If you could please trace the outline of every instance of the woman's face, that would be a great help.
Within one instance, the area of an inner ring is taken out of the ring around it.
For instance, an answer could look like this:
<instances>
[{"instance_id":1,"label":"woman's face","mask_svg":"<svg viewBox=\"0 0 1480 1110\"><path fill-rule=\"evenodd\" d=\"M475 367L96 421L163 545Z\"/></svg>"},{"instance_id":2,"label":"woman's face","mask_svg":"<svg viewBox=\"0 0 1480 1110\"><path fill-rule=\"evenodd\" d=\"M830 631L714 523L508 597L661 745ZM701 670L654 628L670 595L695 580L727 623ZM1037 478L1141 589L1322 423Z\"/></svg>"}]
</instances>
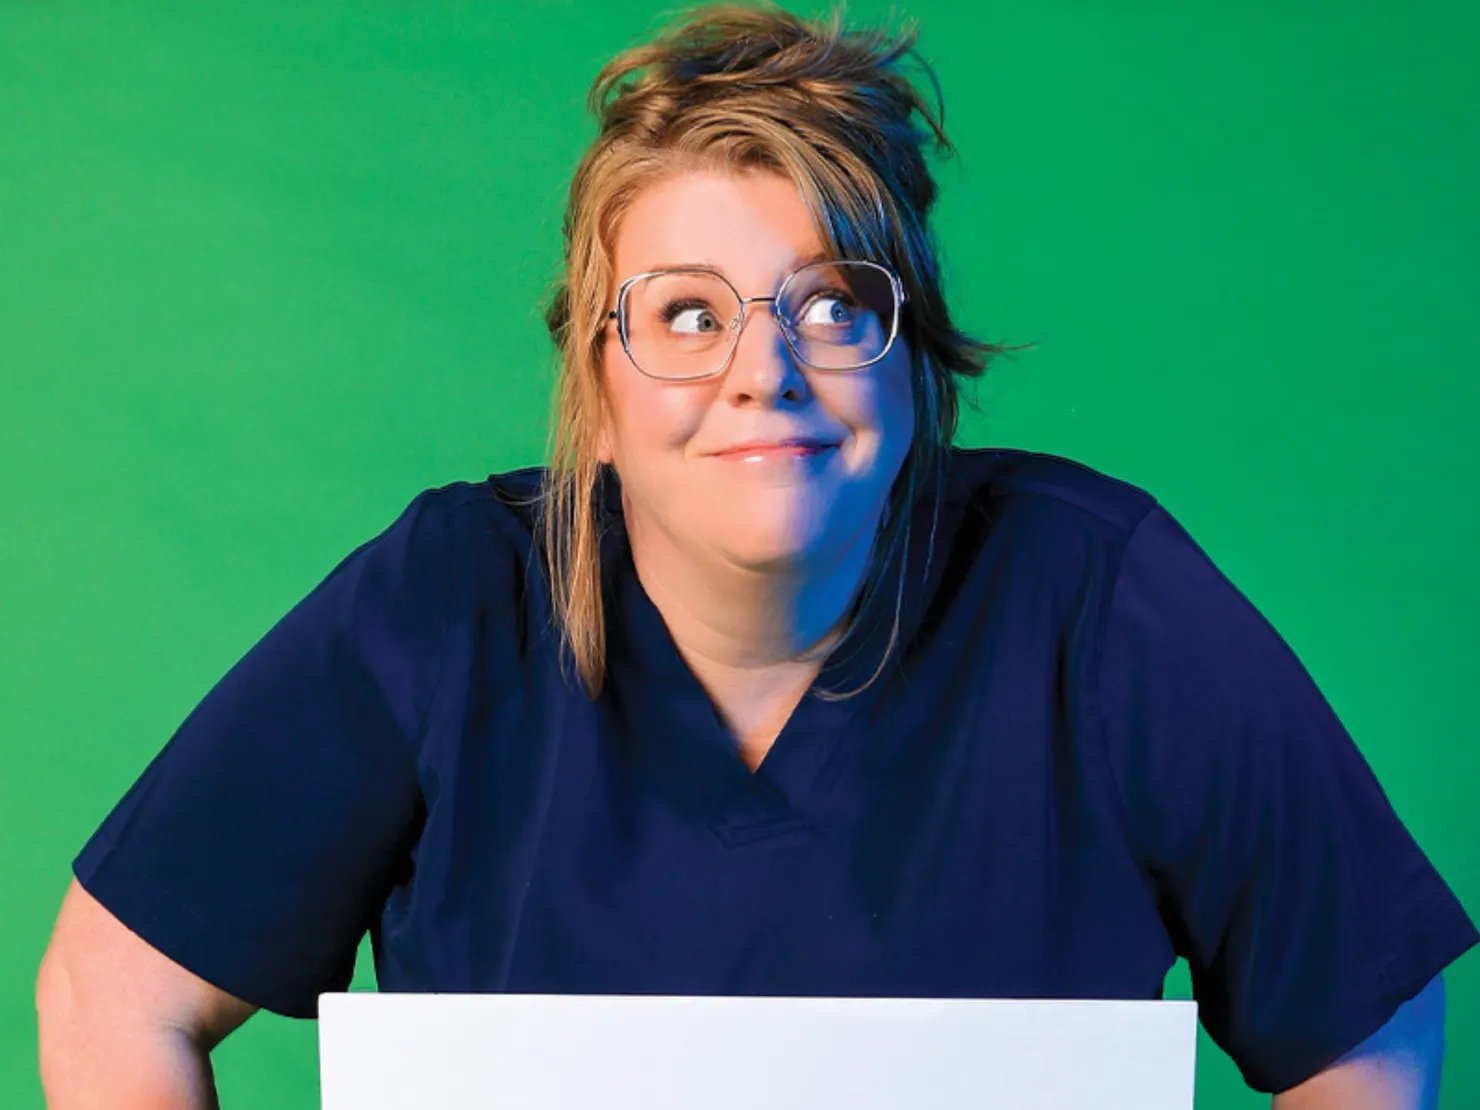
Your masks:
<instances>
[{"instance_id":1,"label":"woman's face","mask_svg":"<svg viewBox=\"0 0 1480 1110\"><path fill-rule=\"evenodd\" d=\"M913 429L909 350L900 336L882 360L859 370L817 370L796 362L766 304L747 304L745 326L725 372L699 381L659 381L640 373L624 352L615 320L608 325L603 358L604 384L609 412L598 452L602 461L613 463L622 481L629 530L637 543L749 570L812 569L822 573L870 544L891 485L908 451ZM648 186L636 197L618 230L614 257L616 283L645 270L700 264L720 271L743 297L773 296L788 273L823 249L799 191L787 177L761 170L734 174L698 170L675 173Z\"/></svg>"}]
</instances>

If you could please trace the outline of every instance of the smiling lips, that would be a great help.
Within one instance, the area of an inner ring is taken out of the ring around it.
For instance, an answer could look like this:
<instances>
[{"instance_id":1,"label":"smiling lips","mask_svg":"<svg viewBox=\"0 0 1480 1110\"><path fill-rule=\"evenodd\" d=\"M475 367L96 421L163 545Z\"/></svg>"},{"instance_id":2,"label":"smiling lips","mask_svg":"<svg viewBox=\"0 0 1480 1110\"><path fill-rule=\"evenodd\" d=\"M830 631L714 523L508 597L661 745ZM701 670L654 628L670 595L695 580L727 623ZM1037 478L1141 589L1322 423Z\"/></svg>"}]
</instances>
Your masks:
<instances>
[{"instance_id":1,"label":"smiling lips","mask_svg":"<svg viewBox=\"0 0 1480 1110\"><path fill-rule=\"evenodd\" d=\"M804 437L794 437L781 440L759 441L738 445L713 453L716 458L741 461L812 457L837 446L836 442Z\"/></svg>"}]
</instances>

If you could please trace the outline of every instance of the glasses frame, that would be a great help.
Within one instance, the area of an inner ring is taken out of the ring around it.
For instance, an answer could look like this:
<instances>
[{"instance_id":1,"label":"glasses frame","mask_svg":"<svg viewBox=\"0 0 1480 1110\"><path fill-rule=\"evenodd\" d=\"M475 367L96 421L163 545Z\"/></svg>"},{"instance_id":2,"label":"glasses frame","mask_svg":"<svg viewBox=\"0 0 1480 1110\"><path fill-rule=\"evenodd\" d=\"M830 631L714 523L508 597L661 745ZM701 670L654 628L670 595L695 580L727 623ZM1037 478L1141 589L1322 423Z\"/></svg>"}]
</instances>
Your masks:
<instances>
[{"instance_id":1,"label":"glasses frame","mask_svg":"<svg viewBox=\"0 0 1480 1110\"><path fill-rule=\"evenodd\" d=\"M678 266L647 271L630 276L621 283L617 292L617 307L607 312L604 322L616 320L623 349L632 365L645 376L657 381L674 382L698 381L722 375L729 367L747 319L747 305L755 303L769 303L771 316L776 323L790 352L799 363L819 371L847 373L876 364L888 354L898 336L903 307L909 300L898 275L887 266L867 260L833 259L806 263L786 276L774 296L743 298L732 282L716 269L703 266ZM732 292L740 305L740 313L726 326L731 332L730 346L720 365L714 370L699 374L672 376L656 375L644 369L632 355L627 329L627 296L633 285L644 279L661 275L686 273L712 275L722 281ZM783 299L792 280L803 271L822 266L841 265L870 267L888 278L894 298L894 312L889 336L879 354L865 362L849 367L822 367L808 361L800 352L790 324L779 311L778 304Z\"/></svg>"}]
</instances>

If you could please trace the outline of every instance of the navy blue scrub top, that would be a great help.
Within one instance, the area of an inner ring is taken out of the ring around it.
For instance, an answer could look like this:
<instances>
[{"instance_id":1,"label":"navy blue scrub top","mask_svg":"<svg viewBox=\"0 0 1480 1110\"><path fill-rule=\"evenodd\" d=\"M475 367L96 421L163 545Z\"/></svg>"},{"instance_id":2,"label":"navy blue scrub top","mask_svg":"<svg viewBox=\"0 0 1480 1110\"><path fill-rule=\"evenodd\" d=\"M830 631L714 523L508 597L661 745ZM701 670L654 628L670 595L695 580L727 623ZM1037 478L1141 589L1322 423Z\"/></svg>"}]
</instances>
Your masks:
<instances>
[{"instance_id":1,"label":"navy blue scrub top","mask_svg":"<svg viewBox=\"0 0 1480 1110\"><path fill-rule=\"evenodd\" d=\"M1284 640L1150 493L1064 458L1012 449L951 451L931 543L931 504L915 514L897 661L853 699L804 698L755 774L749 771L636 577L623 540L616 478L603 481L609 684L594 702L563 677L530 503L541 471L518 471L423 491L387 529L349 554L210 690L82 849L73 866L80 883L141 938L224 991L283 1015L314 1017L317 993L348 986L359 941L370 931L380 990L1155 999L1176 956L1187 957L1203 1024L1256 1090L1279 1091L1308 1078L1367 1037L1480 936L1455 896L1400 821L1351 737ZM873 674L893 622L893 587L813 688L851 690Z\"/></svg>"}]
</instances>

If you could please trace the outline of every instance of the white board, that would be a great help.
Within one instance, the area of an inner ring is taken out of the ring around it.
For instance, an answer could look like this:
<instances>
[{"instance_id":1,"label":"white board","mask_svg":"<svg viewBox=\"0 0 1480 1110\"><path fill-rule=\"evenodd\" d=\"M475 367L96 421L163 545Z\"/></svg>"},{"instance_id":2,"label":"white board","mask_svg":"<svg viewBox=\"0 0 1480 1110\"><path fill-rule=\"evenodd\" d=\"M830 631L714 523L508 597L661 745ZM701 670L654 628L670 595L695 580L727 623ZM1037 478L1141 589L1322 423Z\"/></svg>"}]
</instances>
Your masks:
<instances>
[{"instance_id":1,"label":"white board","mask_svg":"<svg viewBox=\"0 0 1480 1110\"><path fill-rule=\"evenodd\" d=\"M319 1027L321 1089L323 1110L755 1110L946 1110L997 1107L1027 1110L1193 1110L1197 1004L1189 1000L957 1000L379 993L356 992L321 995Z\"/></svg>"}]
</instances>

